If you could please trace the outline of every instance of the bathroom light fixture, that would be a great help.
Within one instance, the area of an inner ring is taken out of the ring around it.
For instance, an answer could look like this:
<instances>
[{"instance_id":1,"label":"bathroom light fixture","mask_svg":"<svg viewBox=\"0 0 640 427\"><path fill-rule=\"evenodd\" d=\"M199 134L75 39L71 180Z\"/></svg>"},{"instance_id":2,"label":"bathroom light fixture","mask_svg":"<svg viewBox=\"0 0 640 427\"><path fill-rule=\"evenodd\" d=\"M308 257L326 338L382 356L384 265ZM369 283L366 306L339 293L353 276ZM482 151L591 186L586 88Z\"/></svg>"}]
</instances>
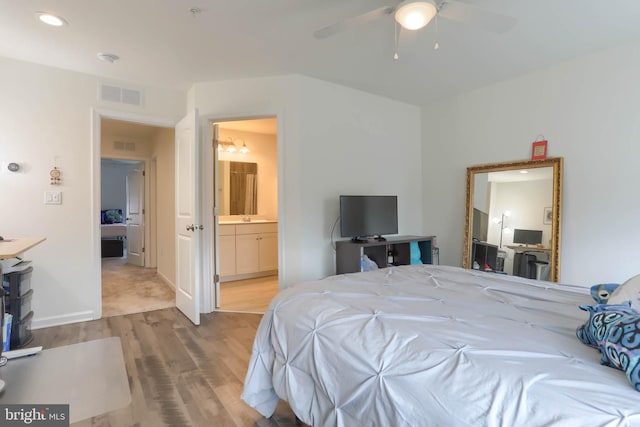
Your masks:
<instances>
[{"instance_id":1,"label":"bathroom light fixture","mask_svg":"<svg viewBox=\"0 0 640 427\"><path fill-rule=\"evenodd\" d=\"M404 28L410 30L417 30L426 26L437 13L437 9L432 3L426 2L408 2L401 5L395 12L395 20Z\"/></svg>"},{"instance_id":2,"label":"bathroom light fixture","mask_svg":"<svg viewBox=\"0 0 640 427\"><path fill-rule=\"evenodd\" d=\"M234 153L238 150L234 142L232 137L226 137L227 141L219 140L218 143L218 151L220 152L225 151L230 153Z\"/></svg>"},{"instance_id":3,"label":"bathroom light fixture","mask_svg":"<svg viewBox=\"0 0 640 427\"><path fill-rule=\"evenodd\" d=\"M242 140L242 146L239 151L242 154L246 154L250 151L246 145L244 139L240 138L238 138Z\"/></svg>"},{"instance_id":4,"label":"bathroom light fixture","mask_svg":"<svg viewBox=\"0 0 640 427\"><path fill-rule=\"evenodd\" d=\"M36 12L36 15L40 21L49 25L54 26L63 26L67 24L66 20L56 15L46 12Z\"/></svg>"}]
</instances>

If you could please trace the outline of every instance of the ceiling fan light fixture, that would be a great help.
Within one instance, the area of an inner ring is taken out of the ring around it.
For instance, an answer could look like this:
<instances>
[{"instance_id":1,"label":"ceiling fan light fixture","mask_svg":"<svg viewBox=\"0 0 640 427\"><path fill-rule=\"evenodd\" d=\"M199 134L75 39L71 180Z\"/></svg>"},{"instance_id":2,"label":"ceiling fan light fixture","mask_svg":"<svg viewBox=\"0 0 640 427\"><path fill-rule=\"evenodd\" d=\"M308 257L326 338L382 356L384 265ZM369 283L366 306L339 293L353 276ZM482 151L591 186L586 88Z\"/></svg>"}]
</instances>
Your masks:
<instances>
[{"instance_id":1,"label":"ceiling fan light fixture","mask_svg":"<svg viewBox=\"0 0 640 427\"><path fill-rule=\"evenodd\" d=\"M432 3L426 2L409 2L401 5L395 12L395 20L404 28L410 30L417 30L426 26L437 13L437 9Z\"/></svg>"},{"instance_id":2,"label":"ceiling fan light fixture","mask_svg":"<svg viewBox=\"0 0 640 427\"><path fill-rule=\"evenodd\" d=\"M37 16L39 20L46 24L59 27L67 24L67 21L63 18L59 16L46 12L36 12L36 16Z\"/></svg>"}]
</instances>

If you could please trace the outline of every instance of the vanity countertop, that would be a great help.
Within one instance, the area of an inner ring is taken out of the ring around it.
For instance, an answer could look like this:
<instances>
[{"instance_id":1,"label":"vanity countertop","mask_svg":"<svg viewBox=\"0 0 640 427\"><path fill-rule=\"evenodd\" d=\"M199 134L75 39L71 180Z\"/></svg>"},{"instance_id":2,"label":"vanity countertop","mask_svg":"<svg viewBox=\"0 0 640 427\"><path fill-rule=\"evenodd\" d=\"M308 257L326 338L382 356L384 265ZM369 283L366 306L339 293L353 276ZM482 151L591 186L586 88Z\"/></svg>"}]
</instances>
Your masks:
<instances>
[{"instance_id":1,"label":"vanity countertop","mask_svg":"<svg viewBox=\"0 0 640 427\"><path fill-rule=\"evenodd\" d=\"M277 220L257 219L253 219L250 221L244 221L240 219L241 220L220 220L219 223L221 225L235 225L256 224L273 223L277 223L278 221Z\"/></svg>"}]
</instances>

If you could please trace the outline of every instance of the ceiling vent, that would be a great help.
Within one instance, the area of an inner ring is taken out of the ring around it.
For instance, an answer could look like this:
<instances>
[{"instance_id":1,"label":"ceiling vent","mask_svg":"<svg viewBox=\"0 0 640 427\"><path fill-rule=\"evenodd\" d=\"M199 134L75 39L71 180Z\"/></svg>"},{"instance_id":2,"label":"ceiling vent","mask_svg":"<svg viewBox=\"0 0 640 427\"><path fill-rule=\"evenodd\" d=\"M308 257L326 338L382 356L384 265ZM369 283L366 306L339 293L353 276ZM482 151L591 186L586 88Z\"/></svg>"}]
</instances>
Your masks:
<instances>
[{"instance_id":1,"label":"ceiling vent","mask_svg":"<svg viewBox=\"0 0 640 427\"><path fill-rule=\"evenodd\" d=\"M108 84L99 84L99 98L101 101L117 103L138 106L142 106L142 91L134 89L126 88Z\"/></svg>"},{"instance_id":2,"label":"ceiling vent","mask_svg":"<svg viewBox=\"0 0 640 427\"><path fill-rule=\"evenodd\" d=\"M136 146L134 142L113 141L113 146L114 150L125 151L132 151L130 152L136 151Z\"/></svg>"}]
</instances>

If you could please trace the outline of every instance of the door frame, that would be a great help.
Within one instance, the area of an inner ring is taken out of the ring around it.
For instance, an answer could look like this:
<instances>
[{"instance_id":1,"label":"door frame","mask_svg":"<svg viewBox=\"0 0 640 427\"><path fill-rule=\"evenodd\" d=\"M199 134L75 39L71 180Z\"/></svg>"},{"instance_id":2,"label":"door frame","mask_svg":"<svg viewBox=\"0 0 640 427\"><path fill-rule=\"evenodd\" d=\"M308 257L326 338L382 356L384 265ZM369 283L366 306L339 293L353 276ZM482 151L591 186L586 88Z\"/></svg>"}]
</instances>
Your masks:
<instances>
[{"instance_id":1,"label":"door frame","mask_svg":"<svg viewBox=\"0 0 640 427\"><path fill-rule=\"evenodd\" d=\"M143 116L132 113L99 109L93 108L91 112L91 121L92 141L90 153L91 159L91 192L92 206L90 218L90 223L92 231L91 236L91 241L93 264L91 268L95 278L90 282L95 283L93 291L94 320L102 317L102 286L101 237L99 215L101 207L101 148L102 144L101 137L102 119L109 119L130 122L136 124L174 128L176 123L172 120ZM108 157L113 159L128 160L144 161L145 171L149 172L149 159L132 156ZM149 197L145 194L145 209L149 209ZM145 251L145 266L149 260L149 251ZM150 191L148 180L145 180L145 192ZM145 230L145 245L149 244L147 230Z\"/></svg>"},{"instance_id":2,"label":"door frame","mask_svg":"<svg viewBox=\"0 0 640 427\"><path fill-rule=\"evenodd\" d=\"M202 243L203 291L201 295L202 299L203 312L210 312L218 308L220 300L219 288L213 279L217 271L215 265L219 265L217 249L218 241L218 225L214 215L213 209L215 205L213 181L217 170L213 165L214 154L213 147L213 124L231 121L253 120L267 118L275 118L277 123L276 148L277 152L278 224L278 285L280 290L286 282L285 261L285 208L286 195L284 189L285 180L284 167L284 113L280 111L229 116L202 115L200 119L203 149L201 159L201 192L204 202L202 206L202 218L205 228L202 237Z\"/></svg>"}]
</instances>

